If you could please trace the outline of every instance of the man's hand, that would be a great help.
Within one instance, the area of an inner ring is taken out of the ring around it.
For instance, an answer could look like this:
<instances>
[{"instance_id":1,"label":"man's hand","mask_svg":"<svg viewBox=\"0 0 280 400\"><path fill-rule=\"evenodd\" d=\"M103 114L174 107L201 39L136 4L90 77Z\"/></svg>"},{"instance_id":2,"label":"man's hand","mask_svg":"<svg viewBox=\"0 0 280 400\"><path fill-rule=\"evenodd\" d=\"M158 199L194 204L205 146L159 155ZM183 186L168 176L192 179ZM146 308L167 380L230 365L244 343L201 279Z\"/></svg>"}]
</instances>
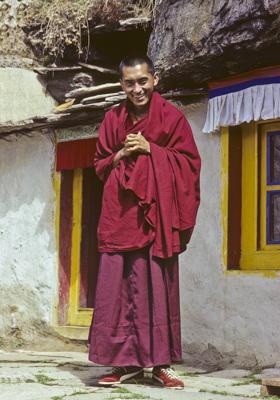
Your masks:
<instances>
[{"instance_id":1,"label":"man's hand","mask_svg":"<svg viewBox=\"0 0 280 400\"><path fill-rule=\"evenodd\" d=\"M116 166L122 158L127 157L131 155L132 151L125 147L123 147L123 148L119 150L116 154L114 158L113 164L115 165L113 166Z\"/></svg>"},{"instance_id":2,"label":"man's hand","mask_svg":"<svg viewBox=\"0 0 280 400\"><path fill-rule=\"evenodd\" d=\"M137 152L147 154L151 153L150 152L150 145L149 143L141 133L141 132L136 133L138 134L128 134L124 143L124 148L131 152Z\"/></svg>"},{"instance_id":3,"label":"man's hand","mask_svg":"<svg viewBox=\"0 0 280 400\"><path fill-rule=\"evenodd\" d=\"M142 136L141 132L136 133L138 134L128 134L124 143L124 147L120 150L117 153L115 157L113 162L115 167L117 165L122 158L130 156L132 153L137 152L148 154L150 153L150 145L148 141Z\"/></svg>"}]
</instances>

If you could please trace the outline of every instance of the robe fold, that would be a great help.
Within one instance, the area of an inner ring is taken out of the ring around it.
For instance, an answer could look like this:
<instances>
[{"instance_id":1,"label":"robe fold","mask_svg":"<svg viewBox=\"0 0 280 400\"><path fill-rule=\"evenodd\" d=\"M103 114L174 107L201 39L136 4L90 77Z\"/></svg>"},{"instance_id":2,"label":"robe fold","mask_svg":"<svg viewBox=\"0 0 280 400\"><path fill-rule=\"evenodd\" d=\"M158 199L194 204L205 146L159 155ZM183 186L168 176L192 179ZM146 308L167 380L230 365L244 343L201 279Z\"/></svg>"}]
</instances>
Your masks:
<instances>
[{"instance_id":1,"label":"robe fold","mask_svg":"<svg viewBox=\"0 0 280 400\"><path fill-rule=\"evenodd\" d=\"M104 182L104 191L102 203L102 209L98 229L99 252L110 252L134 250L152 244L152 254L157 257L168 258L177 253L184 251L192 233L200 200L199 187L200 159L189 124L182 113L154 91L150 104L148 116L135 125L129 123L127 102L107 112L104 120L100 128L99 137L94 162L97 174ZM118 150L122 147L128 133L136 133L140 131L150 143L151 154L136 154L121 160L116 167L113 167L113 160Z\"/></svg>"}]
</instances>

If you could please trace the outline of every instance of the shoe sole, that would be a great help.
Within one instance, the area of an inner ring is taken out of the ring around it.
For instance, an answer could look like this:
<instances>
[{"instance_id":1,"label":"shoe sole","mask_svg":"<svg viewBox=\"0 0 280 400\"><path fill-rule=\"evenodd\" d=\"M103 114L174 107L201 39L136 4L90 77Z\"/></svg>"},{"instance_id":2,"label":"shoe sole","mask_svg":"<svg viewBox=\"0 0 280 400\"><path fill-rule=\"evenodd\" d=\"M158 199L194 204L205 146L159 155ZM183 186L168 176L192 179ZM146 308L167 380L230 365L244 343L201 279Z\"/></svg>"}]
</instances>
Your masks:
<instances>
[{"instance_id":1,"label":"shoe sole","mask_svg":"<svg viewBox=\"0 0 280 400\"><path fill-rule=\"evenodd\" d=\"M119 381L112 382L108 382L98 381L98 384L103 386L103 385L107 386L111 386L113 385L122 383L124 381L129 379L133 377L137 377L138 375L142 374L142 371L138 371L136 374L135 372L133 373L127 374L121 377Z\"/></svg>"}]
</instances>

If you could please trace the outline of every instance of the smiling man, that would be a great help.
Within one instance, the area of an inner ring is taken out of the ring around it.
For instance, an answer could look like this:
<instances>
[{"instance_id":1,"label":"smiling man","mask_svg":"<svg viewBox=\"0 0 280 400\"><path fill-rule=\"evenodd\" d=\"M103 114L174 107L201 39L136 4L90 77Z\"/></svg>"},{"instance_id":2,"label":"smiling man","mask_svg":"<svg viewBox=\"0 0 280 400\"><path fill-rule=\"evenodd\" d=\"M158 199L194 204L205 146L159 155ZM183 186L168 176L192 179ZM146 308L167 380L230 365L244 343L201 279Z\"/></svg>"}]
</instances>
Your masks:
<instances>
[{"instance_id":1,"label":"smiling man","mask_svg":"<svg viewBox=\"0 0 280 400\"><path fill-rule=\"evenodd\" d=\"M145 56L125 58L120 65L121 84L127 96L126 102L110 110L102 122L94 161L97 175L104 183L102 207L98 228L98 243L100 254L100 261L93 320L89 337L90 347L89 358L96 363L113 367L112 372L100 378L99 383L103 385L112 385L133 377L141 377L144 367L153 367L153 378L167 388L183 388L184 384L169 366L182 360L180 322L178 254L185 250L193 230L200 199L199 188L200 159L189 124L182 113L153 90L159 82L151 60Z\"/></svg>"}]
</instances>

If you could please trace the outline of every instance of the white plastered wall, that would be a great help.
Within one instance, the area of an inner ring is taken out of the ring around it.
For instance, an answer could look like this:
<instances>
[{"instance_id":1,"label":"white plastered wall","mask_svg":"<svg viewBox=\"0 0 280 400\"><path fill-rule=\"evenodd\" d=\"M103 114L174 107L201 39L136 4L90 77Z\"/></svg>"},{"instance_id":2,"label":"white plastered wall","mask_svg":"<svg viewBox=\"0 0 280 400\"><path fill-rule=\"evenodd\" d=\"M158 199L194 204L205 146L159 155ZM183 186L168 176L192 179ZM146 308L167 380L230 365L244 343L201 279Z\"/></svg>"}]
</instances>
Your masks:
<instances>
[{"instance_id":1,"label":"white plastered wall","mask_svg":"<svg viewBox=\"0 0 280 400\"><path fill-rule=\"evenodd\" d=\"M197 224L187 251L180 258L180 274L182 335L185 358L193 361L201 359L201 355L210 362L217 363L225 361L225 365L232 362L250 366L255 364L269 365L278 361L280 357L280 343L279 339L280 325L280 277L268 278L261 274L231 273L226 273L222 258L221 192L221 177L220 134L205 134L201 133L205 119L207 103L203 102L184 107L185 114L191 124L202 159L201 190L201 204L198 215Z\"/></svg>"},{"instance_id":2,"label":"white plastered wall","mask_svg":"<svg viewBox=\"0 0 280 400\"><path fill-rule=\"evenodd\" d=\"M29 135L12 135L0 138L0 272L1 279L0 284L0 336L6 336L16 331L23 337L29 337L40 327L41 321L51 322L53 302L57 291L57 253L55 239L55 196L53 184L54 150L54 145L51 134L44 134L37 131ZM15 122L33 115L42 115L48 113L54 106L54 101L46 95L44 89L37 79L36 73L22 69L8 68L0 70L0 86L2 94L0 98L1 122L10 121Z\"/></svg>"}]
</instances>

